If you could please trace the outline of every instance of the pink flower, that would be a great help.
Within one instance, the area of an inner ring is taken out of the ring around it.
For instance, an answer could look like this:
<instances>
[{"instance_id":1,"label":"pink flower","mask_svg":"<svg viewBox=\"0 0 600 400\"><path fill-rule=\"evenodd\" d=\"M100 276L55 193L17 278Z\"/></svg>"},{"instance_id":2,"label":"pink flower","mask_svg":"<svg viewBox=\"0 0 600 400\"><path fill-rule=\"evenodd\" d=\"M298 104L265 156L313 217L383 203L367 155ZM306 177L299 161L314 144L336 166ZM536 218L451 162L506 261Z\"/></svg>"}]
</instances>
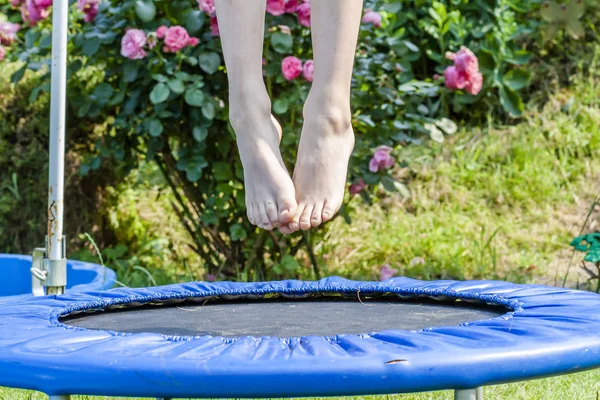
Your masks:
<instances>
[{"instance_id":1,"label":"pink flower","mask_svg":"<svg viewBox=\"0 0 600 400\"><path fill-rule=\"evenodd\" d=\"M367 24L371 24L376 27L378 28L382 26L382 15L377 12L370 10L366 10L366 12L363 17L362 22Z\"/></svg>"},{"instance_id":2,"label":"pink flower","mask_svg":"<svg viewBox=\"0 0 600 400\"><path fill-rule=\"evenodd\" d=\"M380 280L384 281L385 280L390 279L397 275L398 271L397 270L392 268L389 264L386 264L380 267Z\"/></svg>"},{"instance_id":3,"label":"pink flower","mask_svg":"<svg viewBox=\"0 0 600 400\"><path fill-rule=\"evenodd\" d=\"M174 26L167 29L164 39L165 47L165 52L176 52L186 47L190 39L190 37L186 29L180 26Z\"/></svg>"},{"instance_id":4,"label":"pink flower","mask_svg":"<svg viewBox=\"0 0 600 400\"><path fill-rule=\"evenodd\" d=\"M4 60L5 59L6 51L4 47L0 45L0 61Z\"/></svg>"},{"instance_id":5,"label":"pink flower","mask_svg":"<svg viewBox=\"0 0 600 400\"><path fill-rule=\"evenodd\" d=\"M365 184L363 179L361 179L358 183L354 183L350 185L349 189L349 193L352 195L356 195L361 193L361 192L367 188L366 184Z\"/></svg>"},{"instance_id":6,"label":"pink flower","mask_svg":"<svg viewBox=\"0 0 600 400\"><path fill-rule=\"evenodd\" d=\"M100 0L77 0L77 5L78 9L84 13L84 22L92 22L98 14L98 5Z\"/></svg>"},{"instance_id":7,"label":"pink flower","mask_svg":"<svg viewBox=\"0 0 600 400\"><path fill-rule=\"evenodd\" d=\"M447 88L452 90L463 89L465 88L467 80L465 74L459 72L455 66L450 66L446 68L444 75L445 77L445 84Z\"/></svg>"},{"instance_id":8,"label":"pink flower","mask_svg":"<svg viewBox=\"0 0 600 400\"><path fill-rule=\"evenodd\" d=\"M211 16L215 14L215 5L214 0L198 0L198 4L200 9Z\"/></svg>"},{"instance_id":9,"label":"pink flower","mask_svg":"<svg viewBox=\"0 0 600 400\"><path fill-rule=\"evenodd\" d=\"M216 282L217 278L215 274L207 274L205 278L206 281L209 282Z\"/></svg>"},{"instance_id":10,"label":"pink flower","mask_svg":"<svg viewBox=\"0 0 600 400\"><path fill-rule=\"evenodd\" d=\"M213 37L217 37L221 35L220 34L218 22L217 17L213 16L212 18L211 16L211 34Z\"/></svg>"},{"instance_id":11,"label":"pink flower","mask_svg":"<svg viewBox=\"0 0 600 400\"><path fill-rule=\"evenodd\" d=\"M125 57L131 59L141 59L146 56L146 52L144 51L144 47L146 44L146 35L144 31L137 29L128 29L124 36L122 40L121 47L121 54Z\"/></svg>"},{"instance_id":12,"label":"pink flower","mask_svg":"<svg viewBox=\"0 0 600 400\"><path fill-rule=\"evenodd\" d=\"M21 11L22 19L31 26L35 25L49 16L50 12L50 7L44 8L40 7L35 4L34 0L27 0L21 7Z\"/></svg>"},{"instance_id":13,"label":"pink flower","mask_svg":"<svg viewBox=\"0 0 600 400\"><path fill-rule=\"evenodd\" d=\"M456 54L452 53L446 54L446 57L454 61L456 67L459 72L465 73L468 75L473 75L479 71L479 67L478 60L474 53L466 47L462 46L460 50Z\"/></svg>"},{"instance_id":14,"label":"pink flower","mask_svg":"<svg viewBox=\"0 0 600 400\"><path fill-rule=\"evenodd\" d=\"M51 7L53 3L53 0L33 0L33 2L35 6L36 7L44 9Z\"/></svg>"},{"instance_id":15,"label":"pink flower","mask_svg":"<svg viewBox=\"0 0 600 400\"><path fill-rule=\"evenodd\" d=\"M306 27L310 27L311 25L311 15L310 2L304 2L298 6L296 12L297 10L298 19L301 25Z\"/></svg>"},{"instance_id":16,"label":"pink flower","mask_svg":"<svg viewBox=\"0 0 600 400\"><path fill-rule=\"evenodd\" d=\"M446 57L454 62L454 65L447 67L444 74L446 87L451 90L463 89L469 94L476 95L481 91L483 84L483 77L479 70L478 59L472 51L463 46L457 53L447 52Z\"/></svg>"},{"instance_id":17,"label":"pink flower","mask_svg":"<svg viewBox=\"0 0 600 400\"><path fill-rule=\"evenodd\" d=\"M188 42L187 45L187 46L194 47L198 45L199 41L199 39L194 37L191 37Z\"/></svg>"},{"instance_id":18,"label":"pink flower","mask_svg":"<svg viewBox=\"0 0 600 400\"><path fill-rule=\"evenodd\" d=\"M285 0L267 0L266 7L266 11L272 15L277 16L281 15L285 13Z\"/></svg>"},{"instance_id":19,"label":"pink flower","mask_svg":"<svg viewBox=\"0 0 600 400\"><path fill-rule=\"evenodd\" d=\"M158 39L163 39L165 36L168 28L166 26L162 25L156 31L156 35Z\"/></svg>"},{"instance_id":20,"label":"pink flower","mask_svg":"<svg viewBox=\"0 0 600 400\"><path fill-rule=\"evenodd\" d=\"M307 61L306 61L303 67L303 75L306 80L310 82L314 81L313 80L314 74L314 62L313 60L309 60Z\"/></svg>"},{"instance_id":21,"label":"pink flower","mask_svg":"<svg viewBox=\"0 0 600 400\"><path fill-rule=\"evenodd\" d=\"M392 148L385 146L381 146L377 148L373 157L369 163L369 170L374 173L376 173L381 170L389 169L394 165L395 161L391 154Z\"/></svg>"},{"instance_id":22,"label":"pink flower","mask_svg":"<svg viewBox=\"0 0 600 400\"><path fill-rule=\"evenodd\" d=\"M287 56L282 62L282 73L285 79L292 80L298 77L303 71L302 63L301 60L296 57L292 56Z\"/></svg>"},{"instance_id":23,"label":"pink flower","mask_svg":"<svg viewBox=\"0 0 600 400\"><path fill-rule=\"evenodd\" d=\"M0 22L0 44L9 45L15 41L17 37L16 35L20 29L20 25L9 22Z\"/></svg>"},{"instance_id":24,"label":"pink flower","mask_svg":"<svg viewBox=\"0 0 600 400\"><path fill-rule=\"evenodd\" d=\"M284 9L285 13L294 13L296 12L299 5L299 0L285 0L285 7Z\"/></svg>"},{"instance_id":25,"label":"pink flower","mask_svg":"<svg viewBox=\"0 0 600 400\"><path fill-rule=\"evenodd\" d=\"M482 73L478 72L469 77L469 79L466 85L465 86L465 90L472 95L476 95L481 91L483 84L483 78Z\"/></svg>"},{"instance_id":26,"label":"pink flower","mask_svg":"<svg viewBox=\"0 0 600 400\"><path fill-rule=\"evenodd\" d=\"M24 2L24 0L11 0L11 5L14 7L20 7Z\"/></svg>"}]
</instances>

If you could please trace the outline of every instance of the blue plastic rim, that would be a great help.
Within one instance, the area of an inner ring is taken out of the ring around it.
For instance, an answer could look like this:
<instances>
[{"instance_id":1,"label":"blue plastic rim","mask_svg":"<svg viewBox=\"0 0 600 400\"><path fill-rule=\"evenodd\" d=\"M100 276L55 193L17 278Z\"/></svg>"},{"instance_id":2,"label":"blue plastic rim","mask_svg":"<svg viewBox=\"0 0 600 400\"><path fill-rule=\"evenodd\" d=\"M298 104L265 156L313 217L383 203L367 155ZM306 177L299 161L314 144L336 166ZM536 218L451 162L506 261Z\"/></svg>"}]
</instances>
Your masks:
<instances>
[{"instance_id":1,"label":"blue plastic rim","mask_svg":"<svg viewBox=\"0 0 600 400\"><path fill-rule=\"evenodd\" d=\"M385 394L451 389L465 389L574 372L600 367L600 296L590 292L489 281L423 281L401 278L380 282L357 282L334 277L315 282L288 281L257 283L192 283L141 289L120 288L115 290L26 299L0 306L0 386L39 390L51 395L80 394L111 396L209 398L238 397L289 397ZM61 323L59 318L75 311L147 303L176 302L180 300L274 295L293 298L316 293L358 293L362 295L384 293L413 298L456 299L503 305L510 310L502 316L451 326L411 331L397 330L325 337L242 337L238 338L165 336L152 333L131 334L75 328Z\"/></svg>"},{"instance_id":2,"label":"blue plastic rim","mask_svg":"<svg viewBox=\"0 0 600 400\"><path fill-rule=\"evenodd\" d=\"M27 297L31 296L31 291L32 279L30 271L32 260L32 256L5 254L0 254L0 298L6 301L8 296L12 300L23 297ZM72 260L68 260L67 265L67 291L74 292L82 292L94 290L106 290L112 288L116 281L116 275L114 271L106 267L100 265Z\"/></svg>"}]
</instances>

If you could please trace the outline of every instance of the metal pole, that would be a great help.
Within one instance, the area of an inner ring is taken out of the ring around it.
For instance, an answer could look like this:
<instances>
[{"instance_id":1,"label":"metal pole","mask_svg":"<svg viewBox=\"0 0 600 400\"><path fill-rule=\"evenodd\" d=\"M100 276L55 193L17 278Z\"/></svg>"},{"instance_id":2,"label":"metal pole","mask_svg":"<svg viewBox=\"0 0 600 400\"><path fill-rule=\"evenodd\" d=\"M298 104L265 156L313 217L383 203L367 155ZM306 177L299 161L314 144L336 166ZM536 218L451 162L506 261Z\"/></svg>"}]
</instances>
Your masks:
<instances>
[{"instance_id":1,"label":"metal pole","mask_svg":"<svg viewBox=\"0 0 600 400\"><path fill-rule=\"evenodd\" d=\"M454 400L483 400L483 389L484 388L480 387L475 389L459 390L455 390L454 395Z\"/></svg>"},{"instance_id":2,"label":"metal pole","mask_svg":"<svg viewBox=\"0 0 600 400\"><path fill-rule=\"evenodd\" d=\"M48 262L46 266L48 273L46 281L47 294L62 294L66 285L66 263L65 244L63 234L64 196L64 169L65 147L66 101L68 16L69 0L54 0L53 5L52 37L51 95L49 155L48 224L47 251Z\"/></svg>"}]
</instances>

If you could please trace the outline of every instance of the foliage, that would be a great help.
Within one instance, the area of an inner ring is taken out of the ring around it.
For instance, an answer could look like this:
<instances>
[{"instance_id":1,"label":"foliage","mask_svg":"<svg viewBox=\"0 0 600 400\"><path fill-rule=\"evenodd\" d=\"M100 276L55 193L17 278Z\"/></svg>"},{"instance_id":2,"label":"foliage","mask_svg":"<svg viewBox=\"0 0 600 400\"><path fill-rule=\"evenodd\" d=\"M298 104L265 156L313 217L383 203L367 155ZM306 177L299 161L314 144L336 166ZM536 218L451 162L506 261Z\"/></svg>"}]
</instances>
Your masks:
<instances>
[{"instance_id":1,"label":"foliage","mask_svg":"<svg viewBox=\"0 0 600 400\"><path fill-rule=\"evenodd\" d=\"M141 160L156 161L174 195L173 207L193 240L193 249L203 260L210 273L238 279L273 279L283 276L310 277L315 273L316 263L304 267L292 257L303 247L312 255L311 243L314 238L307 234L287 237L254 229L245 219L243 177L233 134L227 120L227 82L218 38L214 37L214 21L191 0L177 0L166 2L114 0L100 3L97 17L89 24L79 18L73 20L69 45L70 58L69 105L73 114L89 122L105 124L107 132L86 149L81 171L84 175L117 165L125 171L133 170ZM391 170L371 172L368 161L380 145L390 146L397 155L406 145L432 139L439 142L458 129L452 118L482 119L500 104L509 115L520 116L524 107L519 91L526 87L531 75L526 66L532 55L526 50L527 37L537 28L539 18L530 18L539 5L535 0L458 0L444 1L418 0L411 2L385 0L366 3L368 7L376 9L383 17L384 25L362 24L353 89L354 124L357 140L348 178L355 183L361 180L370 188L360 193L369 202L380 187L406 194L407 189ZM287 81L281 73L281 61L292 54L305 62L312 58L310 32L293 13L268 17L265 45L265 77L273 102L273 111L284 127L283 156L288 164L294 160L304 100L311 86L301 78ZM49 20L19 32L20 43L11 46L9 54L24 64L12 77L17 83L28 70L39 70L44 79L31 93L32 101L48 89L50 32ZM450 63L445 58L446 52L456 50L465 45L477 53L485 77L483 90L476 96L446 89L440 77ZM160 45L144 47L144 59L127 59L120 52L121 42L128 28L141 29L152 43L159 40L158 30L162 26L182 25L199 43L168 52ZM19 16L6 5L3 10L16 22ZM350 222L349 209L345 206L340 213Z\"/></svg>"}]
</instances>

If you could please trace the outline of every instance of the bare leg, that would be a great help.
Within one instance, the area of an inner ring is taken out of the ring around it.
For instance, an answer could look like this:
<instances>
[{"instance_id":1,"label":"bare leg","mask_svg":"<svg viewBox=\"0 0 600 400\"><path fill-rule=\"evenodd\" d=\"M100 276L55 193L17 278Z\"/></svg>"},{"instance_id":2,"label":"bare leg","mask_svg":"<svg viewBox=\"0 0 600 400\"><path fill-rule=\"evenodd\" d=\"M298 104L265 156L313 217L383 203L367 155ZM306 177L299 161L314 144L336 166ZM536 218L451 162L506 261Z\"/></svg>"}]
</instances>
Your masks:
<instances>
[{"instance_id":1,"label":"bare leg","mask_svg":"<svg viewBox=\"0 0 600 400\"><path fill-rule=\"evenodd\" d=\"M311 0L311 10L315 73L312 88L304 108L304 123L293 180L295 185L298 211L293 221L280 229L284 233L290 233L300 229L307 230L331 219L342 205L347 175L348 161L354 147L354 135L351 124L350 94L352 73L363 4L363 0Z\"/></svg>"},{"instance_id":2,"label":"bare leg","mask_svg":"<svg viewBox=\"0 0 600 400\"><path fill-rule=\"evenodd\" d=\"M262 228L270 230L283 224L289 223L295 215L297 207L293 183L283 162L279 148L282 130L271 114L271 103L264 82L262 72L262 58L266 5L265 0L218 0L215 2L229 84L230 121L237 137L238 148L244 169L247 212L250 222Z\"/></svg>"}]
</instances>

